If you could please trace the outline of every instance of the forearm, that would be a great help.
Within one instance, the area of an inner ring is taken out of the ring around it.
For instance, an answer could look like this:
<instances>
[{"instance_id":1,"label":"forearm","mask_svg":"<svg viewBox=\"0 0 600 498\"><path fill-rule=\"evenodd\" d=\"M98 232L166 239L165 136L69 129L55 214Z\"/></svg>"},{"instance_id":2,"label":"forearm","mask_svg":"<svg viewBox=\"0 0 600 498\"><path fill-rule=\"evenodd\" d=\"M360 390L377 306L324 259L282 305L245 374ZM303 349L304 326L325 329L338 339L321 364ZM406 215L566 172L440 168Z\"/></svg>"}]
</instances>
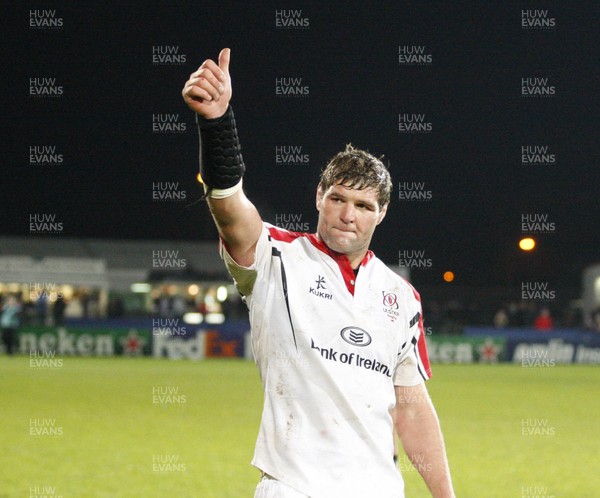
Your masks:
<instances>
[{"instance_id":1,"label":"forearm","mask_svg":"<svg viewBox=\"0 0 600 498\"><path fill-rule=\"evenodd\" d=\"M250 266L254 259L254 249L262 229L262 221L255 207L245 195L242 189L242 180L245 170L233 110L229 105L223 114L215 118L207 119L199 115L196 116L199 134L201 176L204 183L205 195L214 220L220 235L229 253L237 263L243 266Z\"/></svg>"},{"instance_id":2,"label":"forearm","mask_svg":"<svg viewBox=\"0 0 600 498\"><path fill-rule=\"evenodd\" d=\"M205 118L197 113L196 118L199 136L199 159L201 176L207 196L214 198L224 198L232 195L241 189L241 181L245 171L233 108L228 105L223 114L215 118Z\"/></svg>"},{"instance_id":3,"label":"forearm","mask_svg":"<svg viewBox=\"0 0 600 498\"><path fill-rule=\"evenodd\" d=\"M434 498L454 498L454 494L450 474L444 443L437 414L428 396L422 396L411 403L397 405L395 423L397 432L407 455L424 480Z\"/></svg>"}]
</instances>

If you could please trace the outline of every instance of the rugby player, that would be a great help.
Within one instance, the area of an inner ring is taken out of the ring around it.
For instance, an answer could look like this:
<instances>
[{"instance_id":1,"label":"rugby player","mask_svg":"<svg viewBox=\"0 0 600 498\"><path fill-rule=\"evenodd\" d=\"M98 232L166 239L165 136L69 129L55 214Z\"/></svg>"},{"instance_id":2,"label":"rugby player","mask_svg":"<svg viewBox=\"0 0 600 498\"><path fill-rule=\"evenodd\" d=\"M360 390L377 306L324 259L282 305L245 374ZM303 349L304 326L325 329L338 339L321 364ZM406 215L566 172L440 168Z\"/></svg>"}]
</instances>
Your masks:
<instances>
[{"instance_id":1,"label":"rugby player","mask_svg":"<svg viewBox=\"0 0 600 498\"><path fill-rule=\"evenodd\" d=\"M249 309L253 351L264 389L263 414L252 464L262 472L256 491L256 498L403 498L404 482L393 461L394 445L392 434L394 426L404 449L435 498L452 498L454 494L440 424L424 383L431 375L424 334L422 310L418 291L387 267L368 249L375 229L384 219L389 203L392 184L388 170L381 161L364 151L349 146L333 158L323 172L316 191L317 233L290 232L263 221L241 186L245 170L231 101L230 49L222 49L217 62L206 60L190 77L182 91L185 102L195 112L200 135L200 163L206 198L221 239L221 255Z\"/></svg>"}]
</instances>

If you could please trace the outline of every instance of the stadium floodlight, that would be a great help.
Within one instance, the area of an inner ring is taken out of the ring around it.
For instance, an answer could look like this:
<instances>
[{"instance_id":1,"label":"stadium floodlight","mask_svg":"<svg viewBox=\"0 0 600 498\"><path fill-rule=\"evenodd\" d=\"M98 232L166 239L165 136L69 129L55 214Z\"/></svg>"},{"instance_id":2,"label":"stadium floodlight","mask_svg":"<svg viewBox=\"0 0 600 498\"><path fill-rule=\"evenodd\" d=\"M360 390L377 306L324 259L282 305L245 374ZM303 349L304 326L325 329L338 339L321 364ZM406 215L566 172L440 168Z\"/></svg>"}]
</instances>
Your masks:
<instances>
[{"instance_id":1,"label":"stadium floodlight","mask_svg":"<svg viewBox=\"0 0 600 498\"><path fill-rule=\"evenodd\" d=\"M519 246L521 250L526 251L530 251L534 249L536 245L536 243L534 239L530 237L525 237L527 238L522 238L519 242Z\"/></svg>"},{"instance_id":2,"label":"stadium floodlight","mask_svg":"<svg viewBox=\"0 0 600 498\"><path fill-rule=\"evenodd\" d=\"M151 285L147 283L133 283L130 288L132 292L137 293L147 293L151 291Z\"/></svg>"},{"instance_id":3,"label":"stadium floodlight","mask_svg":"<svg viewBox=\"0 0 600 498\"><path fill-rule=\"evenodd\" d=\"M183 316L183 321L186 323L194 325L200 324L203 322L204 318L202 313L192 312L188 312L190 313L185 313Z\"/></svg>"},{"instance_id":4,"label":"stadium floodlight","mask_svg":"<svg viewBox=\"0 0 600 498\"><path fill-rule=\"evenodd\" d=\"M219 286L217 290L217 299L219 302L223 302L227 299L228 295L228 291L226 286Z\"/></svg>"},{"instance_id":5,"label":"stadium floodlight","mask_svg":"<svg viewBox=\"0 0 600 498\"><path fill-rule=\"evenodd\" d=\"M455 274L451 271L446 271L445 273L444 271L443 277L444 281L448 282L452 282L454 280L455 276Z\"/></svg>"},{"instance_id":6,"label":"stadium floodlight","mask_svg":"<svg viewBox=\"0 0 600 498\"><path fill-rule=\"evenodd\" d=\"M205 319L207 324L220 324L224 323L225 319L225 318L224 314L220 313L207 313Z\"/></svg>"}]
</instances>

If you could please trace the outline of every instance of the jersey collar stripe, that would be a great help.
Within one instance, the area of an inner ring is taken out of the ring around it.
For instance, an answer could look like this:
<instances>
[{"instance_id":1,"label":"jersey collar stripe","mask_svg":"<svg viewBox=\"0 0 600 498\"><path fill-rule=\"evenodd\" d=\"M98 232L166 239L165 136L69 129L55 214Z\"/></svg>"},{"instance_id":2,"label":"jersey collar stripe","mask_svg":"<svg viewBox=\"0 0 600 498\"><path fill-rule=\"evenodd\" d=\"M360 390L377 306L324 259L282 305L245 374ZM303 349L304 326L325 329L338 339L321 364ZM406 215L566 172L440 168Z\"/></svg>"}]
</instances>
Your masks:
<instances>
[{"instance_id":1,"label":"jersey collar stripe","mask_svg":"<svg viewBox=\"0 0 600 498\"><path fill-rule=\"evenodd\" d=\"M347 256L332 250L315 234L310 234L308 237L309 241L318 249L327 254L337 263L344 280L347 289L353 296L354 293L356 276ZM360 264L360 266L365 266L371 259L374 255L372 251L368 250Z\"/></svg>"},{"instance_id":2,"label":"jersey collar stripe","mask_svg":"<svg viewBox=\"0 0 600 498\"><path fill-rule=\"evenodd\" d=\"M347 256L332 250L315 234L304 233L300 232L293 232L276 227L272 226L268 228L270 236L276 240L290 243L301 237L306 237L315 248L328 255L337 263L345 283L347 289L353 296L355 287L353 283L356 277ZM365 266L374 256L372 251L368 250L360 265Z\"/></svg>"},{"instance_id":3,"label":"jersey collar stripe","mask_svg":"<svg viewBox=\"0 0 600 498\"><path fill-rule=\"evenodd\" d=\"M268 229L269 233L273 239L280 241L287 242L292 242L300 237L306 237L310 234L299 232L294 232L273 226L269 226Z\"/></svg>"}]
</instances>

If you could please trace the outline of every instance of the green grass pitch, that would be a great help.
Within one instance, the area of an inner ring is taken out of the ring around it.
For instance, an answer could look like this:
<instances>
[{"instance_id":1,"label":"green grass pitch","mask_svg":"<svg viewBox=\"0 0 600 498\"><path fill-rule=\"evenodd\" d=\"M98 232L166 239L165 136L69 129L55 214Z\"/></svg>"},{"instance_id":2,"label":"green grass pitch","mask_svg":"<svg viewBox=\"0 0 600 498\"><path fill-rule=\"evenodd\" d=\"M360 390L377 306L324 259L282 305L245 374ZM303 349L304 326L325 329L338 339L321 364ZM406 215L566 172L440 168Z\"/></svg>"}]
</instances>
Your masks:
<instances>
[{"instance_id":1,"label":"green grass pitch","mask_svg":"<svg viewBox=\"0 0 600 498\"><path fill-rule=\"evenodd\" d=\"M240 498L253 496L259 473L249 464L260 419L262 393L255 365L243 360L170 361L147 358L64 358L61 366L31 367L27 356L9 358L0 356L0 405L2 424L0 435L0 498L47 495L57 497L165 497ZM583 366L525 368L515 365L433 365L434 377L427 383L441 420L458 497L600 497L599 449L600 433L600 368ZM401 456L398 465L405 477L407 498L429 496L416 470Z\"/></svg>"}]
</instances>

